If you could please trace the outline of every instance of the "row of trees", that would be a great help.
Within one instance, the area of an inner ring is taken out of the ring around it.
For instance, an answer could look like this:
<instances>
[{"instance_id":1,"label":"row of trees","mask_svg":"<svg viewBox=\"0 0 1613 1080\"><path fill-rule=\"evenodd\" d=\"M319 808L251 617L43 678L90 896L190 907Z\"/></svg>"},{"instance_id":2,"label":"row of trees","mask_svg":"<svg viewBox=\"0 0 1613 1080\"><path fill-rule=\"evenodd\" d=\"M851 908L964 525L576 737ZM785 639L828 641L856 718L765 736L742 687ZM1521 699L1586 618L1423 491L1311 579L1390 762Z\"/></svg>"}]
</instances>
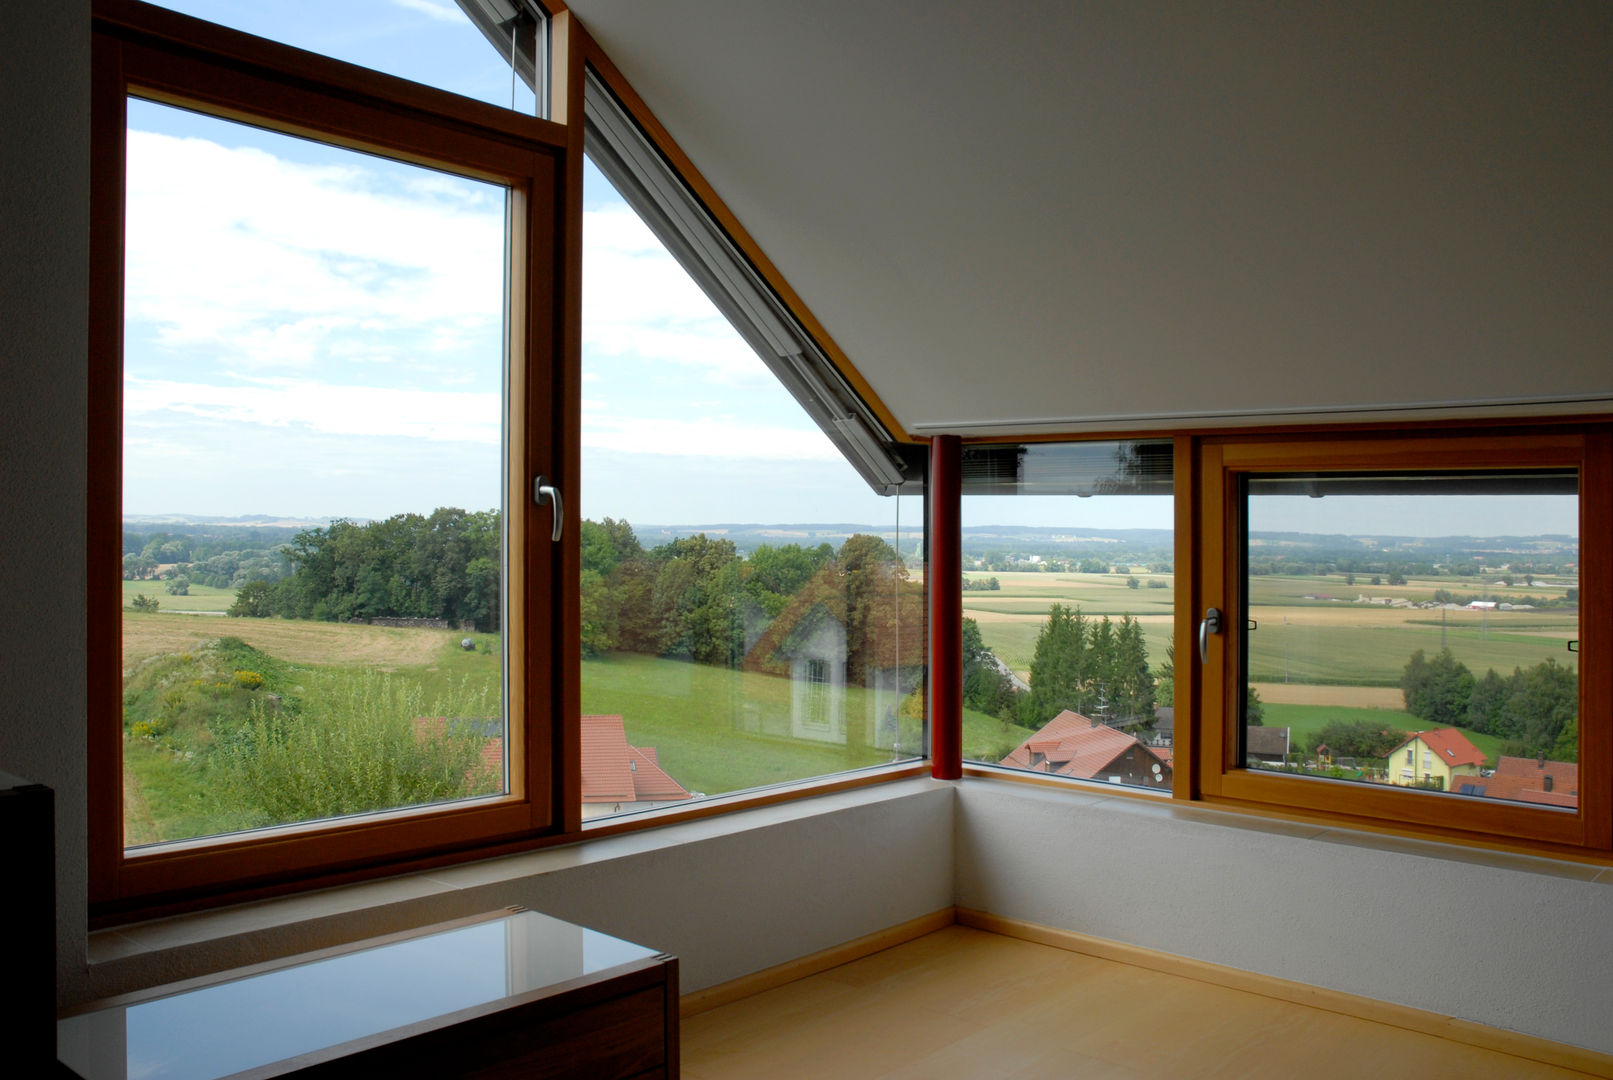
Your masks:
<instances>
[{"instance_id":1,"label":"row of trees","mask_svg":"<svg viewBox=\"0 0 1613 1080\"><path fill-rule=\"evenodd\" d=\"M1507 739L1502 753L1518 756L1532 756L1544 752L1551 760L1577 761L1578 674L1549 658L1530 668L1515 668L1511 676L1502 676L1492 668L1478 678L1446 648L1429 658L1422 649L1413 653L1402 674L1401 685L1407 711L1435 727L1457 726Z\"/></svg>"},{"instance_id":2,"label":"row of trees","mask_svg":"<svg viewBox=\"0 0 1613 1080\"><path fill-rule=\"evenodd\" d=\"M258 578L242 586L228 614L342 621L379 617L427 618L474 622L480 630L499 629L502 529L498 511L469 512L456 508L439 508L430 515L404 514L362 525L339 519L327 527L299 531L284 550L292 572L278 583Z\"/></svg>"},{"instance_id":3,"label":"row of trees","mask_svg":"<svg viewBox=\"0 0 1613 1080\"><path fill-rule=\"evenodd\" d=\"M806 634L819 615L809 609L820 606L844 628L847 683L865 685L870 667L891 665L898 659L881 638L891 633L892 614L905 610L911 618L911 659L917 664L922 636L922 599L897 552L882 538L866 534L851 535L839 546L761 545L743 557L731 541L699 534L645 550L627 522L606 518L602 522L584 521L581 527L581 645L587 656L622 651L687 659L715 665L738 666L777 619L791 611L791 626L781 628L774 648L789 651L793 634ZM758 658L753 665L766 669L776 658Z\"/></svg>"}]
</instances>

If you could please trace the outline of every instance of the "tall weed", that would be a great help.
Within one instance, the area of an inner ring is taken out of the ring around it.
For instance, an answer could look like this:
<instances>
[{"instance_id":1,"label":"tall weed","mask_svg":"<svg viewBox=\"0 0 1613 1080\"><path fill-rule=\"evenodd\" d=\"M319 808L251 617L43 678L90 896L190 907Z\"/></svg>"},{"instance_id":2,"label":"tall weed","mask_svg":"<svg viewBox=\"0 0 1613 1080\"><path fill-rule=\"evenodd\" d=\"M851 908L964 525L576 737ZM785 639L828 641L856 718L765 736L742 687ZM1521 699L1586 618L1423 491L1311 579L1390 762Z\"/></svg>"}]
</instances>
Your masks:
<instances>
[{"instance_id":1,"label":"tall weed","mask_svg":"<svg viewBox=\"0 0 1613 1080\"><path fill-rule=\"evenodd\" d=\"M489 716L488 694L460 683L426 710L420 684L373 671L316 675L296 714L273 707L272 703L253 701L247 722L227 734L216 733L208 780L223 815L259 826L296 822L444 801L495 788L488 771L482 767L481 750L486 740L474 718Z\"/></svg>"}]
</instances>

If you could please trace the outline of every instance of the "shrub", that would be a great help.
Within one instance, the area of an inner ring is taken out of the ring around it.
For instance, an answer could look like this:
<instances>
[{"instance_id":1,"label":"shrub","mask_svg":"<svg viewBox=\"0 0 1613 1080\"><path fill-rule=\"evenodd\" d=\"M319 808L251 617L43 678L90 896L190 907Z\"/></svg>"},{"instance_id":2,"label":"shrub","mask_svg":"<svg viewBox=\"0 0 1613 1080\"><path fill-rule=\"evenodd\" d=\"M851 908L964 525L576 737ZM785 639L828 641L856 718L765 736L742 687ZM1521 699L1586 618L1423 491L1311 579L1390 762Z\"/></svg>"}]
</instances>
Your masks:
<instances>
[{"instance_id":1,"label":"shrub","mask_svg":"<svg viewBox=\"0 0 1613 1080\"><path fill-rule=\"evenodd\" d=\"M156 613L159 608L159 600L155 597L138 594L130 600L131 609L148 613Z\"/></svg>"},{"instance_id":2,"label":"shrub","mask_svg":"<svg viewBox=\"0 0 1613 1080\"><path fill-rule=\"evenodd\" d=\"M234 683L247 690L256 690L264 684L264 676L256 671L246 670L236 670L233 674Z\"/></svg>"}]
</instances>

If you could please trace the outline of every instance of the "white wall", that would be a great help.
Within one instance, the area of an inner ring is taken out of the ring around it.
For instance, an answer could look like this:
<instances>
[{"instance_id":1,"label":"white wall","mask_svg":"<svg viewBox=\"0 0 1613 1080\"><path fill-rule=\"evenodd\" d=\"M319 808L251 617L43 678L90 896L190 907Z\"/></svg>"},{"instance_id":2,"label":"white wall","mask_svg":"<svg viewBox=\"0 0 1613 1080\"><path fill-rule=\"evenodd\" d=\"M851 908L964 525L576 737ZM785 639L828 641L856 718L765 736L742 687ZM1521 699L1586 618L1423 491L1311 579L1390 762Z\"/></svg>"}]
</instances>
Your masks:
<instances>
[{"instance_id":1,"label":"white wall","mask_svg":"<svg viewBox=\"0 0 1613 1080\"><path fill-rule=\"evenodd\" d=\"M63 986L64 1005L514 904L528 907L678 955L682 991L696 990L817 952L952 906L953 791L950 785L925 779L893 783L552 849L355 886L140 925L96 937L93 965Z\"/></svg>"},{"instance_id":2,"label":"white wall","mask_svg":"<svg viewBox=\"0 0 1613 1080\"><path fill-rule=\"evenodd\" d=\"M84 543L89 117L89 0L6 3L0 25L0 383L0 518L6 529L0 568L0 596L7 597L0 625L0 767L57 791L58 963L68 978L84 961L87 902L84 734Z\"/></svg>"},{"instance_id":3,"label":"white wall","mask_svg":"<svg viewBox=\"0 0 1613 1080\"><path fill-rule=\"evenodd\" d=\"M957 904L964 907L1405 1005L1613 1054L1613 870L1243 817L1202 808L1080 794L984 780L961 783L956 818Z\"/></svg>"}]
</instances>

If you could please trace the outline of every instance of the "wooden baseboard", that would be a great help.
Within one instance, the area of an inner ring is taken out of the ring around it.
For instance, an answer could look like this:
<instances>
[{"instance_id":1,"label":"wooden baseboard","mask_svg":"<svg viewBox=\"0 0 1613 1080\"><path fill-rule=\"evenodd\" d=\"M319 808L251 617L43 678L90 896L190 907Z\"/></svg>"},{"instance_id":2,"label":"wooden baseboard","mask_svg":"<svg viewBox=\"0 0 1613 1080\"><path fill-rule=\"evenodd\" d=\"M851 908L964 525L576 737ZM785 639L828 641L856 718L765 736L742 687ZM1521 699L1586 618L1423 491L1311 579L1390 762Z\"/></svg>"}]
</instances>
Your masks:
<instances>
[{"instance_id":1,"label":"wooden baseboard","mask_svg":"<svg viewBox=\"0 0 1613 1080\"><path fill-rule=\"evenodd\" d=\"M833 968L923 936L957 922L954 908L948 907L937 911L827 949L722 983L682 995L680 999L680 1014L689 1017Z\"/></svg>"},{"instance_id":2,"label":"wooden baseboard","mask_svg":"<svg viewBox=\"0 0 1613 1080\"><path fill-rule=\"evenodd\" d=\"M1389 1002L1251 972L1083 934L965 908L956 909L956 921L960 925L1310 1007L1388 1025L1595 1076L1613 1079L1613 1056L1602 1053Z\"/></svg>"}]
</instances>

